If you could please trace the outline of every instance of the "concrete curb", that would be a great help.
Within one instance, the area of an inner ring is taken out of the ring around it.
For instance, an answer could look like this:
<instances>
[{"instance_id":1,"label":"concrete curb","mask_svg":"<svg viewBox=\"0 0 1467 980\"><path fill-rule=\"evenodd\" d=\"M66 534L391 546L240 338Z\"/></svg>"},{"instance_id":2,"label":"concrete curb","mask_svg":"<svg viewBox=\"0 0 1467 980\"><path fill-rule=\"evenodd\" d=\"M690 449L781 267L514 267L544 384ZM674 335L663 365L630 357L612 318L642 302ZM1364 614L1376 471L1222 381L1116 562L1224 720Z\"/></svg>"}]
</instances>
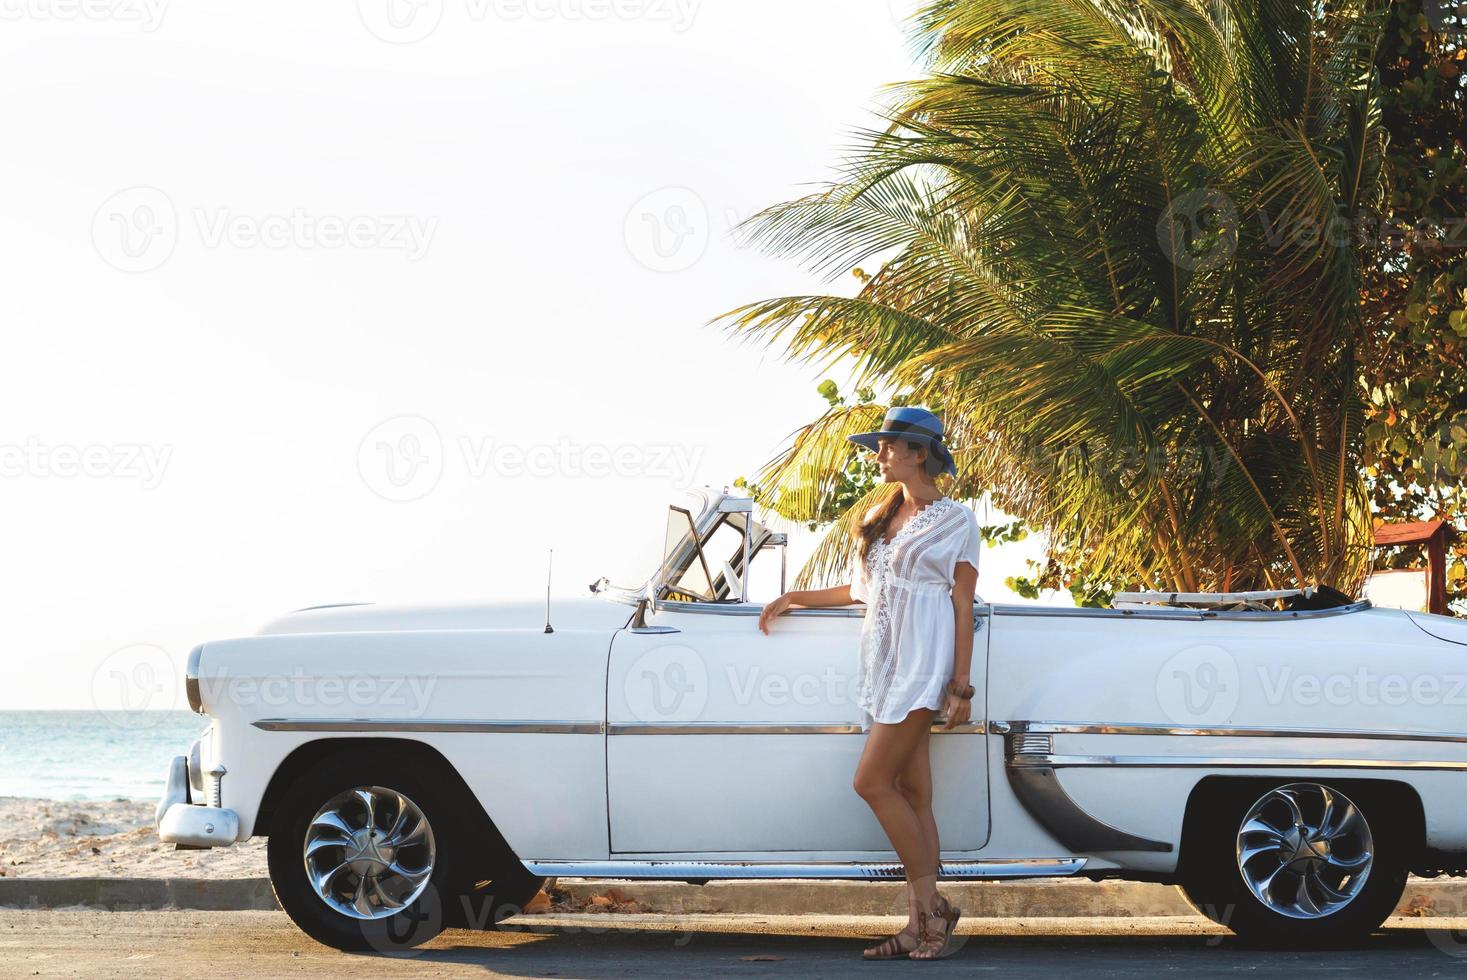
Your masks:
<instances>
[{"instance_id":1,"label":"concrete curb","mask_svg":"<svg viewBox=\"0 0 1467 980\"><path fill-rule=\"evenodd\" d=\"M667 882L633 882L561 878L556 884L580 904L614 888L641 910L680 914L709 913L777 914L826 913L846 915L905 915L904 886L896 882L854 882L807 880L757 881L713 881L701 886ZM963 909L964 917L981 918L1121 916L1192 916L1198 914L1177 888L1161 884L1112 881L993 881L942 883L943 893Z\"/></svg>"},{"instance_id":2,"label":"concrete curb","mask_svg":"<svg viewBox=\"0 0 1467 980\"><path fill-rule=\"evenodd\" d=\"M556 885L580 905L615 888L618 901L635 902L637 912L675 914L744 914L793 915L815 913L850 915L904 915L902 885L892 882L850 882L805 880L709 882L705 885L601 879L561 878ZM0 878L0 908L53 908L80 906L115 911L169 909L223 911L266 911L279 909L268 879ZM942 889L972 918L1093 917L1172 917L1198 914L1177 887L1160 884L1116 881L1051 880L1041 881L949 882ZM1396 914L1467 915L1467 879L1411 879Z\"/></svg>"},{"instance_id":3,"label":"concrete curb","mask_svg":"<svg viewBox=\"0 0 1467 980\"><path fill-rule=\"evenodd\" d=\"M268 879L104 878L8 878L0 878L0 907L43 908L82 906L113 911L134 911L164 909L181 909L214 911L275 910L279 908Z\"/></svg>"}]
</instances>

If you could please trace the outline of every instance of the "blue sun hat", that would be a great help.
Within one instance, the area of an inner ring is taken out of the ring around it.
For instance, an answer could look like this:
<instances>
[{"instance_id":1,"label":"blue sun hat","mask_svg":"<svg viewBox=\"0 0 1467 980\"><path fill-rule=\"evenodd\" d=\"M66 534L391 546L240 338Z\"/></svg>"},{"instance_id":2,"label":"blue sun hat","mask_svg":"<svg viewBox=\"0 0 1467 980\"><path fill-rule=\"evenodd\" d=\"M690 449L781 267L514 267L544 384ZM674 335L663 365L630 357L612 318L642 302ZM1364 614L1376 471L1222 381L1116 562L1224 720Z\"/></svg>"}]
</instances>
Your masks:
<instances>
[{"instance_id":1,"label":"blue sun hat","mask_svg":"<svg viewBox=\"0 0 1467 980\"><path fill-rule=\"evenodd\" d=\"M943 443L943 425L938 416L923 408L912 406L890 407L884 418L880 430L849 435L848 440L874 452L878 449L878 438L883 436L900 438L925 444L929 451L929 471L933 460L942 465L932 476L945 472L956 476L956 466L951 452Z\"/></svg>"}]
</instances>

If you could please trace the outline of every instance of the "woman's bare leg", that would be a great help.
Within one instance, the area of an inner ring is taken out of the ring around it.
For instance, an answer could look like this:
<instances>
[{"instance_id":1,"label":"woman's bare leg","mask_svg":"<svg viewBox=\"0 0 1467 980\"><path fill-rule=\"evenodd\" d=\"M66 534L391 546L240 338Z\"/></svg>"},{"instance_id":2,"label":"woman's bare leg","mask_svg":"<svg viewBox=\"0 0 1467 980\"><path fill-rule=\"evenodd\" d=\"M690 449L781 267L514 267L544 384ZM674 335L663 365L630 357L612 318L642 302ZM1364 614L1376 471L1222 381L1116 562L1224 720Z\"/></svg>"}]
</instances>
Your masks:
<instances>
[{"instance_id":1,"label":"woman's bare leg","mask_svg":"<svg viewBox=\"0 0 1467 980\"><path fill-rule=\"evenodd\" d=\"M910 895L909 900L914 906L931 909L936 896L937 852L931 848L935 841L935 830L930 841L925 823L898 784L899 775L908 767L912 757L926 742L936 712L930 709L915 709L901 722L893 724L873 723L856 771L854 789L870 806L903 864ZM927 794L930 799L930 768Z\"/></svg>"},{"instance_id":2,"label":"woman's bare leg","mask_svg":"<svg viewBox=\"0 0 1467 980\"><path fill-rule=\"evenodd\" d=\"M937 825L932 807L932 777L930 763L930 728L924 729L922 738L898 776L898 788L916 813L923 832L923 839L929 861L935 869L940 863L940 843ZM913 936L917 935L918 909L914 892L909 886L906 890L909 912L909 922L905 930Z\"/></svg>"}]
</instances>

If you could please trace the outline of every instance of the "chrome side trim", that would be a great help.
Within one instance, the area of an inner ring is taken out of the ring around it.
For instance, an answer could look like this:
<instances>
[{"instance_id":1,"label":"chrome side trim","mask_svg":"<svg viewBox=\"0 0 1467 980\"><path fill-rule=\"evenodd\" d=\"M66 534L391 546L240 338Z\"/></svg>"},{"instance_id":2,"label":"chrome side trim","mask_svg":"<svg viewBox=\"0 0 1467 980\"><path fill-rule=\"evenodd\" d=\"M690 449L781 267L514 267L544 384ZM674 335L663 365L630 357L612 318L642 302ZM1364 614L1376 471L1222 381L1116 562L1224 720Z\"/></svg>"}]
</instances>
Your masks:
<instances>
[{"instance_id":1,"label":"chrome side trim","mask_svg":"<svg viewBox=\"0 0 1467 980\"><path fill-rule=\"evenodd\" d=\"M445 732L645 735L754 734L798 735L803 734L862 734L860 724L834 723L750 724L719 722L619 723L607 725L597 722L512 720L481 721L462 719L329 719L267 718L252 722L253 726L265 731L280 732ZM947 729L934 723L933 734L988 734L985 724L978 722Z\"/></svg>"},{"instance_id":2,"label":"chrome side trim","mask_svg":"<svg viewBox=\"0 0 1467 980\"><path fill-rule=\"evenodd\" d=\"M686 735L765 734L788 735L815 734L862 734L861 725L851 723L798 723L776 724L709 722L670 722L666 723L613 723L607 726L609 735ZM962 725L947 729L936 723L932 727L933 734L988 734L984 724L980 722Z\"/></svg>"},{"instance_id":3,"label":"chrome side trim","mask_svg":"<svg viewBox=\"0 0 1467 980\"><path fill-rule=\"evenodd\" d=\"M1321 618L1358 612L1372 607L1371 601L1363 599L1347 605L1317 610L1226 610L1171 607L1129 608L1070 607L974 602L975 616L1026 616L1128 619L1203 620L1218 619L1256 622L1276 620ZM653 602L654 610L681 613L757 616L763 608L761 603L698 602L658 599ZM784 615L843 618L864 616L865 606L858 604L847 606L791 609Z\"/></svg>"},{"instance_id":4,"label":"chrome side trim","mask_svg":"<svg viewBox=\"0 0 1467 980\"><path fill-rule=\"evenodd\" d=\"M900 880L904 878L903 866L892 863L825 863L805 862L783 863L627 860L529 861L524 863L532 874L548 877L558 876L639 879L709 879L804 878L854 880ZM1087 864L1087 857L1045 859L1014 859L942 862L939 874L944 879L994 879L1067 876L1077 874Z\"/></svg>"},{"instance_id":5,"label":"chrome side trim","mask_svg":"<svg viewBox=\"0 0 1467 980\"><path fill-rule=\"evenodd\" d=\"M1034 733L1020 732L1012 735L1006 742L1006 748L1008 756L1019 755L1045 755L1053 752L1053 739L1051 735Z\"/></svg>"},{"instance_id":6,"label":"chrome side trim","mask_svg":"<svg viewBox=\"0 0 1467 980\"><path fill-rule=\"evenodd\" d=\"M1294 758L1261 757L1257 758L1185 756L1047 755L1016 755L1007 762L1010 768L1047 767L1128 767L1151 768L1299 768L1467 771L1467 760L1418 760L1327 758L1302 757Z\"/></svg>"},{"instance_id":7,"label":"chrome side trim","mask_svg":"<svg viewBox=\"0 0 1467 980\"><path fill-rule=\"evenodd\" d=\"M420 719L327 719L272 718L258 720L252 723L254 727L267 731L312 732L460 732L485 733L603 734L605 726L600 722L511 720L485 721L454 719L442 720Z\"/></svg>"},{"instance_id":8,"label":"chrome side trim","mask_svg":"<svg viewBox=\"0 0 1467 980\"><path fill-rule=\"evenodd\" d=\"M1061 843L1074 851L1083 853L1125 851L1169 852L1173 850L1173 844L1131 834L1106 823L1090 814L1075 802L1063 789L1053 768L1037 766L1008 768L1007 774L1015 794L1028 812Z\"/></svg>"},{"instance_id":9,"label":"chrome side trim","mask_svg":"<svg viewBox=\"0 0 1467 980\"><path fill-rule=\"evenodd\" d=\"M1149 724L1012 721L1006 727L1016 733L1081 734L1241 737L1317 738L1373 739L1406 741L1467 742L1467 734L1458 733L1331 729L1273 728L1238 726L1185 727ZM1004 723L994 722L993 729Z\"/></svg>"},{"instance_id":10,"label":"chrome side trim","mask_svg":"<svg viewBox=\"0 0 1467 980\"><path fill-rule=\"evenodd\" d=\"M678 600L656 599L653 603L654 611L662 612L748 616L756 617L762 612L763 604L755 602L687 602ZM864 618L866 607L863 603L844 606L792 608L782 615L800 618ZM974 602L974 617L987 617L993 605L985 602Z\"/></svg>"},{"instance_id":11,"label":"chrome side trim","mask_svg":"<svg viewBox=\"0 0 1467 980\"><path fill-rule=\"evenodd\" d=\"M665 599L654 599L652 603L654 612L750 616L757 616L762 612L763 603L722 602L689 602ZM828 618L859 618L864 616L864 605L852 606L824 607L791 609L784 615L801 617Z\"/></svg>"},{"instance_id":12,"label":"chrome side trim","mask_svg":"<svg viewBox=\"0 0 1467 980\"><path fill-rule=\"evenodd\" d=\"M1361 600L1350 604L1326 609L1281 611L1192 609L1159 607L1155 608L1121 608L1053 607L1035 605L997 604L992 606L993 614L1000 616L1052 616L1127 619L1201 620L1218 619L1258 622L1285 619L1307 619L1349 614L1371 608L1370 600Z\"/></svg>"},{"instance_id":13,"label":"chrome side trim","mask_svg":"<svg viewBox=\"0 0 1467 980\"><path fill-rule=\"evenodd\" d=\"M1138 603L1172 605L1189 604L1226 604L1300 596L1310 599L1316 592L1316 586L1306 586L1299 588L1229 592L1180 592L1148 591L1116 592L1112 598L1113 602Z\"/></svg>"}]
</instances>

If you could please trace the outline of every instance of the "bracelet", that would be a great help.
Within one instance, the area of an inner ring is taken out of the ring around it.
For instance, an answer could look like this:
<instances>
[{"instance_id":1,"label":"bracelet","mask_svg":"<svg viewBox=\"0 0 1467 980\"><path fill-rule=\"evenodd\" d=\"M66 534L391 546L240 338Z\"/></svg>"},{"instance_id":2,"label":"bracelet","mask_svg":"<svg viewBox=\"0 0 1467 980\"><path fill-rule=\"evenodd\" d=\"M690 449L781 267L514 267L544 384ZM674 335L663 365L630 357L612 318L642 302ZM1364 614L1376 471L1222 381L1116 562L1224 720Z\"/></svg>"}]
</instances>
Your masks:
<instances>
[{"instance_id":1,"label":"bracelet","mask_svg":"<svg viewBox=\"0 0 1467 980\"><path fill-rule=\"evenodd\" d=\"M947 693L962 700L971 700L975 693L975 689L973 685L969 684L962 688L958 688L955 680L950 680L947 686Z\"/></svg>"}]
</instances>

